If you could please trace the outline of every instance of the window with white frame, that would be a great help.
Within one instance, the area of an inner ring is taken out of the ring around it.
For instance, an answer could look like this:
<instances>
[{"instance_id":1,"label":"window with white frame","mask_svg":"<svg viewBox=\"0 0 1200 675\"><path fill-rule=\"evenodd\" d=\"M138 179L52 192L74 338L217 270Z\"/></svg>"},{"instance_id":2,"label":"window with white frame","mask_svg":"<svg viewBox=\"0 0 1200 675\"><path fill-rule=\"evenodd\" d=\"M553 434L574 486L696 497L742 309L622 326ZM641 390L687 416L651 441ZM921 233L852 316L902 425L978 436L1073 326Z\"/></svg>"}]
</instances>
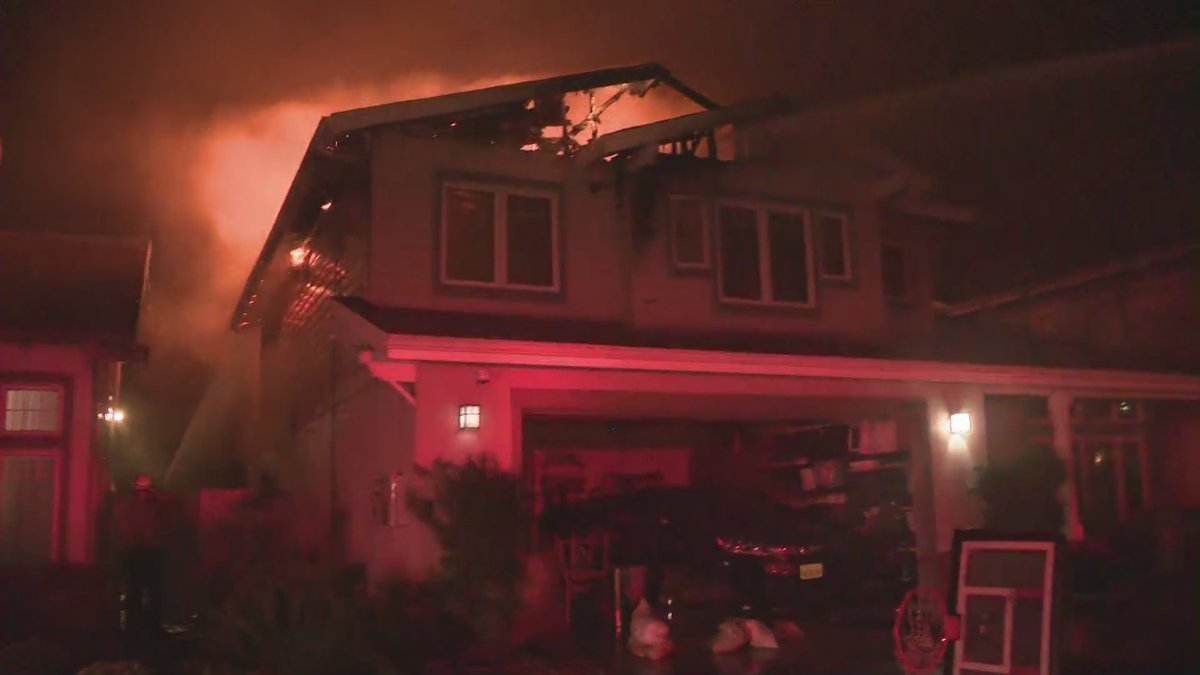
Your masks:
<instances>
[{"instance_id":1,"label":"window with white frame","mask_svg":"<svg viewBox=\"0 0 1200 675\"><path fill-rule=\"evenodd\" d=\"M1149 480L1145 468L1145 447L1141 434L1081 433L1073 441L1073 452L1081 522L1088 536L1101 536L1108 533L1120 523L1132 519L1145 512L1149 501Z\"/></svg>"},{"instance_id":2,"label":"window with white frame","mask_svg":"<svg viewBox=\"0 0 1200 675\"><path fill-rule=\"evenodd\" d=\"M674 268L682 270L706 270L711 266L710 239L708 235L708 224L703 202L699 197L674 195L669 198L669 216L672 258Z\"/></svg>"},{"instance_id":3,"label":"window with white frame","mask_svg":"<svg viewBox=\"0 0 1200 675\"><path fill-rule=\"evenodd\" d=\"M717 207L718 245L718 287L720 300L732 303L781 305L800 307L815 307L815 295L810 224L807 212L802 209L728 203Z\"/></svg>"},{"instance_id":4,"label":"window with white frame","mask_svg":"<svg viewBox=\"0 0 1200 675\"><path fill-rule=\"evenodd\" d=\"M61 431L62 399L62 391L55 387L15 386L11 387L2 387L3 397L4 431L14 433L57 433Z\"/></svg>"},{"instance_id":5,"label":"window with white frame","mask_svg":"<svg viewBox=\"0 0 1200 675\"><path fill-rule=\"evenodd\" d=\"M557 291L560 287L559 234L557 195L549 191L461 182L445 182L442 191L441 254L441 282L448 285L507 288L521 290Z\"/></svg>"},{"instance_id":6,"label":"window with white frame","mask_svg":"<svg viewBox=\"0 0 1200 675\"><path fill-rule=\"evenodd\" d=\"M850 240L846 215L827 212L816 212L814 217L820 254L819 258L821 278L839 281L849 281L854 277L850 252Z\"/></svg>"}]
</instances>

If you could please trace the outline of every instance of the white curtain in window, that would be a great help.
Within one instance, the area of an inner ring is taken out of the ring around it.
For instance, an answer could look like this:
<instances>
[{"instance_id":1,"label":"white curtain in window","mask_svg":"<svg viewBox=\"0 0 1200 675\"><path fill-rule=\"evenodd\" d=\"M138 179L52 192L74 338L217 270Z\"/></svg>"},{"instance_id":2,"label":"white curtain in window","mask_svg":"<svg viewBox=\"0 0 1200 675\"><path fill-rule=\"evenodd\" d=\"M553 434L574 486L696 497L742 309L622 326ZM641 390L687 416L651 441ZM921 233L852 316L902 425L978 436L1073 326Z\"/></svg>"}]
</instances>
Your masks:
<instances>
[{"instance_id":1,"label":"white curtain in window","mask_svg":"<svg viewBox=\"0 0 1200 675\"><path fill-rule=\"evenodd\" d=\"M5 398L5 431L59 432L60 415L59 410L60 392L52 389L8 389Z\"/></svg>"}]
</instances>

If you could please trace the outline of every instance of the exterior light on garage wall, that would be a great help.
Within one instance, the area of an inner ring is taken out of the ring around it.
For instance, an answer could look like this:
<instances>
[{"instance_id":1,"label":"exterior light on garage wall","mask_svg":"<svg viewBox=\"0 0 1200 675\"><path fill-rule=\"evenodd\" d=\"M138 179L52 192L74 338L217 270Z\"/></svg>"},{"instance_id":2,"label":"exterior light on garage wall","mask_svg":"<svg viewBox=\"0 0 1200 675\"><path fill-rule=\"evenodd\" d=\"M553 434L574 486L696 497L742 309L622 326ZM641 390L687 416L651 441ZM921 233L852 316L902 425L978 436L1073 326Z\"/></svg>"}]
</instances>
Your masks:
<instances>
[{"instance_id":1,"label":"exterior light on garage wall","mask_svg":"<svg viewBox=\"0 0 1200 675\"><path fill-rule=\"evenodd\" d=\"M952 435L960 436L970 433L972 428L972 421L969 413L965 412L950 414L949 421L950 431Z\"/></svg>"},{"instance_id":2,"label":"exterior light on garage wall","mask_svg":"<svg viewBox=\"0 0 1200 675\"><path fill-rule=\"evenodd\" d=\"M480 426L481 410L481 406L472 404L473 405L461 405L459 409L458 426L460 430L467 430L469 431L478 430Z\"/></svg>"}]
</instances>

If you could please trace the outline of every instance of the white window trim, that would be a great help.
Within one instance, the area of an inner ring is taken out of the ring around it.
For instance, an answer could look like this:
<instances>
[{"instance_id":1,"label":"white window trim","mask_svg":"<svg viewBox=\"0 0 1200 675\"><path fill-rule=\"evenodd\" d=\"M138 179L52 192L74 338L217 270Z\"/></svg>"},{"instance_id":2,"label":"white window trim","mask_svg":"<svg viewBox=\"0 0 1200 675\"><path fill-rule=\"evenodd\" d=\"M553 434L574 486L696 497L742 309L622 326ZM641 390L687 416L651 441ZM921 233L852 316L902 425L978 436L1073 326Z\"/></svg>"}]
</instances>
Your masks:
<instances>
[{"instance_id":1,"label":"white window trim","mask_svg":"<svg viewBox=\"0 0 1200 675\"><path fill-rule=\"evenodd\" d=\"M559 204L557 192L550 190L465 181L447 180L441 183L441 194L439 276L441 283L446 286L557 293L561 288ZM494 281L488 282L453 279L448 276L448 238L446 198L449 189L462 189L489 192L493 194L494 256ZM550 203L551 225L551 247L553 284L549 286L509 283L507 265L507 200L510 195L548 199Z\"/></svg>"},{"instance_id":2,"label":"white window trim","mask_svg":"<svg viewBox=\"0 0 1200 675\"><path fill-rule=\"evenodd\" d=\"M65 388L56 384L9 382L0 385L0 435L28 437L32 436L49 437L57 437L65 433ZM58 395L57 412L58 421L56 430L10 430L6 429L8 391L29 391L31 390L42 391L52 391Z\"/></svg>"},{"instance_id":3,"label":"white window trim","mask_svg":"<svg viewBox=\"0 0 1200 675\"><path fill-rule=\"evenodd\" d=\"M680 195L669 196L668 209L671 255L673 267L678 270L709 270L712 266L711 222L709 211L705 208L703 199L695 195ZM677 236L674 204L685 201L698 203L701 220L701 238L703 257L702 262L681 261L678 256Z\"/></svg>"},{"instance_id":4,"label":"white window trim","mask_svg":"<svg viewBox=\"0 0 1200 675\"><path fill-rule=\"evenodd\" d=\"M806 208L768 203L723 200L717 202L713 221L717 234L717 290L720 301L729 304L757 306L787 307L811 309L816 307L816 291L811 212ZM723 206L753 210L756 215L756 228L759 258L759 272L763 298L759 300L726 297L724 293L724 279L720 253L722 245L720 235L721 229L720 210ZM767 220L768 212L792 214L802 216L805 240L808 302L778 301L773 299L774 291L771 282L770 247Z\"/></svg>"},{"instance_id":5,"label":"white window trim","mask_svg":"<svg viewBox=\"0 0 1200 675\"><path fill-rule=\"evenodd\" d=\"M847 215L843 213L828 211L818 211L813 214L817 218L824 218L836 220L840 223L840 228L842 243L842 253L844 274L831 274L826 272L823 255L820 260L820 275L822 279L847 282L854 279L853 259L850 248L849 219Z\"/></svg>"}]
</instances>

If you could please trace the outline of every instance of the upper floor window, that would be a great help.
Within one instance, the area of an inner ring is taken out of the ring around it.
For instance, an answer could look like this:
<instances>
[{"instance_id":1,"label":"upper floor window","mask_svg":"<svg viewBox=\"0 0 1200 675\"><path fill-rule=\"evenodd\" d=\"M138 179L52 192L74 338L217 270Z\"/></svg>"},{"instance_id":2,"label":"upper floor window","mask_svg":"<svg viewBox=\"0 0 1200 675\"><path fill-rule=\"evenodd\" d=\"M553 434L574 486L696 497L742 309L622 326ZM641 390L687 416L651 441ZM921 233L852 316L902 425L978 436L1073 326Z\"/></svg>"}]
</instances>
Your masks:
<instances>
[{"instance_id":1,"label":"upper floor window","mask_svg":"<svg viewBox=\"0 0 1200 675\"><path fill-rule=\"evenodd\" d=\"M727 204L718 206L718 287L721 300L736 303L771 304L810 307L815 306L815 292L813 280L813 257L809 219L805 211L796 209Z\"/></svg>"},{"instance_id":2,"label":"upper floor window","mask_svg":"<svg viewBox=\"0 0 1200 675\"><path fill-rule=\"evenodd\" d=\"M670 232L673 264L676 269L689 270L706 270L711 266L710 241L706 214L702 200L698 197L684 196L672 196L669 201Z\"/></svg>"},{"instance_id":3,"label":"upper floor window","mask_svg":"<svg viewBox=\"0 0 1200 675\"><path fill-rule=\"evenodd\" d=\"M814 214L820 251L820 269L822 278L841 281L850 281L853 277L847 217L841 214L819 212Z\"/></svg>"},{"instance_id":4,"label":"upper floor window","mask_svg":"<svg viewBox=\"0 0 1200 675\"><path fill-rule=\"evenodd\" d=\"M547 191L453 182L443 184L441 236L441 280L444 284L533 290L556 291L560 288L559 239L557 195Z\"/></svg>"},{"instance_id":5,"label":"upper floor window","mask_svg":"<svg viewBox=\"0 0 1200 675\"><path fill-rule=\"evenodd\" d=\"M881 257L882 284L885 297L895 300L909 300L912 292L910 281L907 257L903 248L894 244L884 244L882 248Z\"/></svg>"},{"instance_id":6,"label":"upper floor window","mask_svg":"<svg viewBox=\"0 0 1200 675\"><path fill-rule=\"evenodd\" d=\"M62 419L62 390L56 387L15 386L0 388L3 393L4 431L12 433L38 433L49 434L61 432Z\"/></svg>"}]
</instances>

